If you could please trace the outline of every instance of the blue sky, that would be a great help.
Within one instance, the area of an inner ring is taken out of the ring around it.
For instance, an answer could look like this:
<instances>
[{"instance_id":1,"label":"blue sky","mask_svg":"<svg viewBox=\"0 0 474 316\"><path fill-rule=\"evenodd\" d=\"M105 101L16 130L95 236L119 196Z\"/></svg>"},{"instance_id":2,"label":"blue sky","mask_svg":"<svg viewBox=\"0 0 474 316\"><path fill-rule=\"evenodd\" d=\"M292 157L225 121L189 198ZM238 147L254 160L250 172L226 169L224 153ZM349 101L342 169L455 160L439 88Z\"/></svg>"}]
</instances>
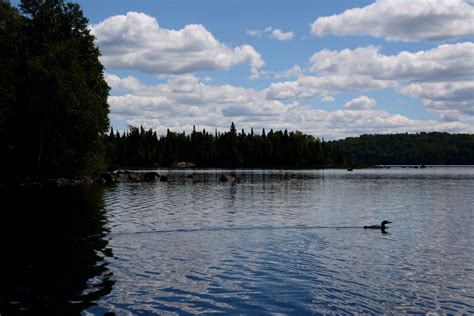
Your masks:
<instances>
[{"instance_id":1,"label":"blue sky","mask_svg":"<svg viewBox=\"0 0 474 316\"><path fill-rule=\"evenodd\" d=\"M229 0L169 0L165 1L81 0L79 4L90 21L90 28L102 53L102 62L106 68L106 79L112 89L109 101L111 123L115 129L124 130L130 125L152 128L161 133L168 128L178 131L196 129L227 130L233 121L238 128L298 130L328 139L335 139L367 133L417 132L423 131L474 132L474 9L472 0L405 0L351 1Z\"/></svg>"}]
</instances>

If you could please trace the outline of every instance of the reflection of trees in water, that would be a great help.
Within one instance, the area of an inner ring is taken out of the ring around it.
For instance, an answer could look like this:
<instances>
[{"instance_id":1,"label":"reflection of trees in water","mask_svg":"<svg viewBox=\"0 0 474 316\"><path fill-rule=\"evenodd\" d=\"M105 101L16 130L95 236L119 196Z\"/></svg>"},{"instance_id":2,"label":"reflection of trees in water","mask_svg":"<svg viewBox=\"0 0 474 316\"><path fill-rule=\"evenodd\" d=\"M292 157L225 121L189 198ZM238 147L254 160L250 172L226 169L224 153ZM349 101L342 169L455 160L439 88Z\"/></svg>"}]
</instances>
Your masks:
<instances>
[{"instance_id":1,"label":"reflection of trees in water","mask_svg":"<svg viewBox=\"0 0 474 316\"><path fill-rule=\"evenodd\" d=\"M108 232L106 215L103 206L103 188L93 186L81 188L76 187L56 189L42 189L0 192L2 207L0 214L0 244L2 253L0 263L0 314L28 312L35 314L73 314L93 305L101 297L111 292L113 284L112 273L108 268L107 257L112 257L112 252L105 237Z\"/></svg>"}]
</instances>

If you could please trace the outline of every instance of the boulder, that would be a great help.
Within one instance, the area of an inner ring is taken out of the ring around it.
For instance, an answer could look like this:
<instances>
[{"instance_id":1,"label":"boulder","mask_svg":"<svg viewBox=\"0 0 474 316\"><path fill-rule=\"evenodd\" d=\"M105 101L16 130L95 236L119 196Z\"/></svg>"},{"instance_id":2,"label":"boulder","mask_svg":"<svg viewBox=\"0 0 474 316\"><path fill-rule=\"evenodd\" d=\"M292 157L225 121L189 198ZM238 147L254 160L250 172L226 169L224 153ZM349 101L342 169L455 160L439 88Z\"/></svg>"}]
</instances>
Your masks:
<instances>
[{"instance_id":1,"label":"boulder","mask_svg":"<svg viewBox=\"0 0 474 316\"><path fill-rule=\"evenodd\" d=\"M224 182L240 182L240 178L238 176L234 175L224 175L224 174L219 177L219 181Z\"/></svg>"},{"instance_id":2,"label":"boulder","mask_svg":"<svg viewBox=\"0 0 474 316\"><path fill-rule=\"evenodd\" d=\"M193 163L189 162L179 162L175 164L175 167L180 168L192 168L197 166Z\"/></svg>"},{"instance_id":3,"label":"boulder","mask_svg":"<svg viewBox=\"0 0 474 316\"><path fill-rule=\"evenodd\" d=\"M145 181L154 181L160 177L158 173L156 172L145 172L142 177L143 177L144 182Z\"/></svg>"},{"instance_id":4,"label":"boulder","mask_svg":"<svg viewBox=\"0 0 474 316\"><path fill-rule=\"evenodd\" d=\"M111 173L105 172L103 172L99 174L99 177L103 179L105 182L106 183L112 183L114 179Z\"/></svg>"},{"instance_id":5,"label":"boulder","mask_svg":"<svg viewBox=\"0 0 474 316\"><path fill-rule=\"evenodd\" d=\"M95 183L100 184L106 184L106 180L104 178L100 177L98 177L97 179L96 177Z\"/></svg>"}]
</instances>

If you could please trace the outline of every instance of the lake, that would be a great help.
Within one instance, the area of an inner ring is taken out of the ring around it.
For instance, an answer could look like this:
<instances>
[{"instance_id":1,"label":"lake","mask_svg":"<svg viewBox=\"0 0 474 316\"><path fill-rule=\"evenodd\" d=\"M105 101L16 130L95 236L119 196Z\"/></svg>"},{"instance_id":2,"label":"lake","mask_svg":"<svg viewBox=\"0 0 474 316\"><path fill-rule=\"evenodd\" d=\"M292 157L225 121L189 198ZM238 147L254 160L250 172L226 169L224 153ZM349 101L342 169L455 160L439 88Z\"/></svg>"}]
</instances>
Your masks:
<instances>
[{"instance_id":1,"label":"lake","mask_svg":"<svg viewBox=\"0 0 474 316\"><path fill-rule=\"evenodd\" d=\"M23 313L101 315L109 312L122 315L220 313L231 314L319 314L437 313L474 314L474 167L439 167L420 169L393 167L389 169L342 170L157 170L169 176L169 182L121 183L108 187L95 185L49 189L4 190L0 192L3 206L1 214L0 315ZM378 224L385 219L392 221L385 235L379 230L363 230L363 225ZM240 183L218 182L219 175L234 173L240 177Z\"/></svg>"}]
</instances>

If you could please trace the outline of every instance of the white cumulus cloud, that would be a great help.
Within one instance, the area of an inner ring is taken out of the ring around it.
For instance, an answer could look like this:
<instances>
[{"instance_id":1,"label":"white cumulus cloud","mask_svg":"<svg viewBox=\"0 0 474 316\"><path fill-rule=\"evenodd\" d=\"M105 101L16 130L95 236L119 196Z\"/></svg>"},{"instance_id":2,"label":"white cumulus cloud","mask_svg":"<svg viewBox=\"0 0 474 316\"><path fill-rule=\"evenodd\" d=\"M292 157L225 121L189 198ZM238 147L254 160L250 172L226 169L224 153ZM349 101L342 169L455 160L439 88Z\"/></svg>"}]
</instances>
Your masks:
<instances>
[{"instance_id":1,"label":"white cumulus cloud","mask_svg":"<svg viewBox=\"0 0 474 316\"><path fill-rule=\"evenodd\" d=\"M474 127L458 121L414 120L399 114L392 114L382 110L374 110L366 104L376 103L371 99L365 100L367 110L361 111L346 109L328 111L295 102L287 104L279 100L268 99L266 89L260 91L252 89L228 85L209 85L192 75L170 76L165 83L149 86L142 83L127 86L128 82L136 82L133 77L120 78L114 75L108 75L107 80L113 90L119 90L126 94L119 96L110 96L111 118L117 120L123 120L132 125L142 125L147 128L152 128L163 134L169 128L176 131L191 131L194 124L199 129L204 128L209 131L216 129L221 131L228 130L231 122L235 123L238 128L244 128L247 132L253 127L257 132L263 128L297 130L317 136L328 138L338 138L368 133L417 132L424 131L474 132ZM365 99L362 97L354 99Z\"/></svg>"},{"instance_id":2,"label":"white cumulus cloud","mask_svg":"<svg viewBox=\"0 0 474 316\"><path fill-rule=\"evenodd\" d=\"M244 45L232 48L218 41L203 25L195 24L187 25L178 30L162 28L154 17L139 12L129 12L125 15L111 16L100 23L90 27L92 33L96 38L96 43L102 52L101 61L108 69L131 69L149 73L164 74L180 74L214 70L223 70L238 64L246 64L250 65L252 76L257 78L259 69L264 66L264 61L259 53L251 45Z\"/></svg>"},{"instance_id":3,"label":"white cumulus cloud","mask_svg":"<svg viewBox=\"0 0 474 316\"><path fill-rule=\"evenodd\" d=\"M310 59L310 68L312 71L326 74L346 74L369 76L376 79L391 80L439 81L452 80L463 80L474 77L474 43L470 42L464 43L450 44L440 45L430 50L414 52L403 51L395 55L383 55L377 47L371 46L357 48L353 50L347 49L336 51L325 49L314 54Z\"/></svg>"},{"instance_id":4,"label":"white cumulus cloud","mask_svg":"<svg viewBox=\"0 0 474 316\"><path fill-rule=\"evenodd\" d=\"M397 88L399 92L421 100L428 110L437 112L444 116L448 113L451 120L456 117L460 119L474 117L473 103L474 71L474 43L470 42L440 45L430 50L414 52L403 51L395 55L385 55L381 53L379 48L372 46L357 48L353 50L345 49L340 51L324 50L315 53L310 59L310 70L325 78L330 76L358 77L366 78L367 82L384 82L389 86Z\"/></svg>"},{"instance_id":5,"label":"white cumulus cloud","mask_svg":"<svg viewBox=\"0 0 474 316\"><path fill-rule=\"evenodd\" d=\"M379 0L365 7L349 9L338 15L319 17L313 22L311 29L312 34L319 36L330 34L342 36L347 35L368 35L394 41L434 41L474 35L474 8L471 1L457 0Z\"/></svg>"},{"instance_id":6,"label":"white cumulus cloud","mask_svg":"<svg viewBox=\"0 0 474 316\"><path fill-rule=\"evenodd\" d=\"M375 106L376 104L376 100L363 95L360 96L349 101L345 103L344 108L350 110L368 110Z\"/></svg>"},{"instance_id":7,"label":"white cumulus cloud","mask_svg":"<svg viewBox=\"0 0 474 316\"><path fill-rule=\"evenodd\" d=\"M459 120L463 117L474 117L474 81L467 82L463 81L461 82L422 83L417 83L411 84L400 89L400 92L416 98L420 98L428 109L439 112L446 116L450 117L452 121L455 115Z\"/></svg>"},{"instance_id":8,"label":"white cumulus cloud","mask_svg":"<svg viewBox=\"0 0 474 316\"><path fill-rule=\"evenodd\" d=\"M345 91L365 91L381 89L385 88L389 86L389 82L372 78L368 76L348 75L328 75L324 76L301 76L293 81L278 82L270 84L270 86L264 90L268 99L282 100L291 99L309 98L314 97L322 97L330 93L335 93Z\"/></svg>"}]
</instances>

